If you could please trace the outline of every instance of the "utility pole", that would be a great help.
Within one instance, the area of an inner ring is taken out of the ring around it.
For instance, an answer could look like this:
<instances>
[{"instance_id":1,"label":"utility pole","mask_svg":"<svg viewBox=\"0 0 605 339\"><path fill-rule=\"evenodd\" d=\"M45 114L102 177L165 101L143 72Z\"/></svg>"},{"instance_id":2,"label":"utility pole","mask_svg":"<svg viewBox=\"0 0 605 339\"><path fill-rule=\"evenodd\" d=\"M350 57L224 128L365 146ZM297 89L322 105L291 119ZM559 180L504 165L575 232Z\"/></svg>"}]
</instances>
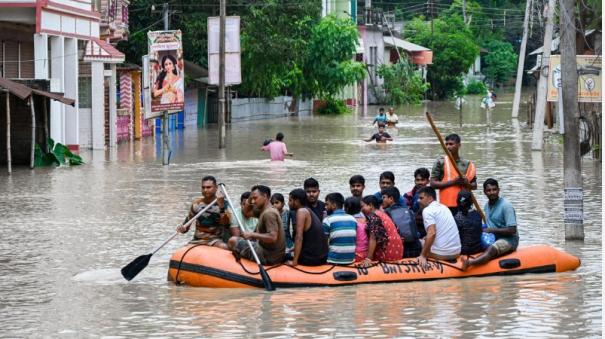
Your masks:
<instances>
[{"instance_id":1,"label":"utility pole","mask_svg":"<svg viewBox=\"0 0 605 339\"><path fill-rule=\"evenodd\" d=\"M551 47L553 28L553 21L554 11L556 3L555 0L549 0L546 10L547 12L547 18L545 28L543 51L540 68L540 75L538 83L536 102L535 121L533 131L532 146L532 150L539 151L543 150L543 141L544 119L547 102L546 102L548 74L543 74L543 70L547 70L551 52Z\"/></svg>"},{"instance_id":2,"label":"utility pole","mask_svg":"<svg viewBox=\"0 0 605 339\"><path fill-rule=\"evenodd\" d=\"M168 111L164 111L162 119L162 138L163 142L162 153L162 165L169 165L171 151L169 141L168 120L169 114L168 116ZM163 7L163 16L164 30L167 31L169 30L169 4L164 2Z\"/></svg>"},{"instance_id":3,"label":"utility pole","mask_svg":"<svg viewBox=\"0 0 605 339\"><path fill-rule=\"evenodd\" d=\"M226 12L226 0L220 0L220 12L219 45L219 77L218 100L219 108L218 112L219 144L219 149L225 148L225 34Z\"/></svg>"},{"instance_id":4,"label":"utility pole","mask_svg":"<svg viewBox=\"0 0 605 339\"><path fill-rule=\"evenodd\" d=\"M523 73L526 50L527 41L528 35L528 31L529 15L532 4L532 0L527 0L524 18L523 31L523 35L519 53L517 74L516 78L515 91L513 101L512 118L518 118L520 103L522 84Z\"/></svg>"},{"instance_id":5,"label":"utility pole","mask_svg":"<svg viewBox=\"0 0 605 339\"><path fill-rule=\"evenodd\" d=\"M564 114L564 127L565 131L564 140L564 206L565 240L584 240L583 217L583 196L580 149L579 144L579 133L577 104L578 100L577 92L578 80L576 57L575 0L561 0L560 10L561 14L560 24L561 38L560 50L561 54L561 61L562 99Z\"/></svg>"},{"instance_id":6,"label":"utility pole","mask_svg":"<svg viewBox=\"0 0 605 339\"><path fill-rule=\"evenodd\" d=\"M468 25L467 21L466 4L466 0L463 0L462 3L462 9L463 21L465 25Z\"/></svg>"}]
</instances>

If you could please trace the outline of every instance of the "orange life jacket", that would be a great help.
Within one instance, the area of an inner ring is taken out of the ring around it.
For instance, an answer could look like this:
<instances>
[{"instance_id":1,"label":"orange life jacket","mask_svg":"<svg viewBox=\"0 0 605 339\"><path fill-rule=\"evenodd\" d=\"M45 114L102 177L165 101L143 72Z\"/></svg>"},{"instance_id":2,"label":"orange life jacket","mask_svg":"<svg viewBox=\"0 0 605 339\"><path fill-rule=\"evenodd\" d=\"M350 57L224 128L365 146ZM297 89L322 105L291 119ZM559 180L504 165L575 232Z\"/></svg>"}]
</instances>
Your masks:
<instances>
[{"instance_id":1,"label":"orange life jacket","mask_svg":"<svg viewBox=\"0 0 605 339\"><path fill-rule=\"evenodd\" d=\"M462 187L458 185L454 185L439 190L439 201L443 204L449 207L457 207L457 196L460 191ZM450 181L455 179L459 176L456 171L448 157L444 158L443 178L440 182L445 182ZM465 176L469 182L476 176L476 170L474 164L470 161L466 171Z\"/></svg>"}]
</instances>

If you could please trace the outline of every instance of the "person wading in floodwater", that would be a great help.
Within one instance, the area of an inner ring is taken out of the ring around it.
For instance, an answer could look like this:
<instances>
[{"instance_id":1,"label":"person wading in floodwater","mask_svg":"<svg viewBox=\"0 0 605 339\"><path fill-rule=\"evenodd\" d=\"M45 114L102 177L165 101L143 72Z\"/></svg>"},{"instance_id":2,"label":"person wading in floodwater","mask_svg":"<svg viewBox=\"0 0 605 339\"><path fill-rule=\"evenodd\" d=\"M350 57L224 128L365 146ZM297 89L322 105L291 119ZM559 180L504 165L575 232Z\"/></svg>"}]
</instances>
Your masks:
<instances>
[{"instance_id":1,"label":"person wading in floodwater","mask_svg":"<svg viewBox=\"0 0 605 339\"><path fill-rule=\"evenodd\" d=\"M276 136L276 140L269 143L261 147L261 150L270 152L271 161L284 161L286 156L294 157L293 153L288 152L286 145L283 141L284 137L283 133L279 132Z\"/></svg>"}]
</instances>

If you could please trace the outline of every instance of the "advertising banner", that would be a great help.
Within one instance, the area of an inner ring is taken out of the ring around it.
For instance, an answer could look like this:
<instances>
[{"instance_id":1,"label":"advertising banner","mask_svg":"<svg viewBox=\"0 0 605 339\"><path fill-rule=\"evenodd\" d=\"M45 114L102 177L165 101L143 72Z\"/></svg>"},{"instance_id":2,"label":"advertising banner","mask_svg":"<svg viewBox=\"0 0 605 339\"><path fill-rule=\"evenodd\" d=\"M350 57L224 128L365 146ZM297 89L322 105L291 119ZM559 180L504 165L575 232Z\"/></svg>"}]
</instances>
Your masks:
<instances>
[{"instance_id":1,"label":"advertising banner","mask_svg":"<svg viewBox=\"0 0 605 339\"><path fill-rule=\"evenodd\" d=\"M180 30L173 31L152 31L148 32L149 60L148 73L150 86L149 97L151 98L150 113L150 117L161 115L165 110L169 113L173 113L184 110L184 66L182 46L182 35Z\"/></svg>"},{"instance_id":2,"label":"advertising banner","mask_svg":"<svg viewBox=\"0 0 605 339\"><path fill-rule=\"evenodd\" d=\"M602 60L601 56L589 55L580 55L576 57L578 76L578 102L602 102ZM561 70L560 55L551 55L549 64L548 101L558 101L558 90L561 86Z\"/></svg>"},{"instance_id":3,"label":"advertising banner","mask_svg":"<svg viewBox=\"0 0 605 339\"><path fill-rule=\"evenodd\" d=\"M241 70L240 47L240 16L227 16L225 24L225 86L241 84ZM219 67L220 17L208 17L208 62L209 84L214 85L218 85L219 81Z\"/></svg>"}]
</instances>

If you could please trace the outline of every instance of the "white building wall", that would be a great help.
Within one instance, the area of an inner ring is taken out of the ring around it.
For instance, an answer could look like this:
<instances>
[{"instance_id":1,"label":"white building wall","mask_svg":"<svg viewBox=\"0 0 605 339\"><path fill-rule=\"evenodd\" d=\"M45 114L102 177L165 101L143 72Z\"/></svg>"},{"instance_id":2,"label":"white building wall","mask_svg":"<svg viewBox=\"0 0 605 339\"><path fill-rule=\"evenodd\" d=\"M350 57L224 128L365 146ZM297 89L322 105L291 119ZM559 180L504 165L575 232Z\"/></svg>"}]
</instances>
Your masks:
<instances>
[{"instance_id":1,"label":"white building wall","mask_svg":"<svg viewBox=\"0 0 605 339\"><path fill-rule=\"evenodd\" d=\"M91 94L92 98L91 107L92 105L91 114L91 123L89 127L92 135L92 149L105 149L104 110L104 64L101 62L91 62Z\"/></svg>"},{"instance_id":2,"label":"white building wall","mask_svg":"<svg viewBox=\"0 0 605 339\"><path fill-rule=\"evenodd\" d=\"M74 106L64 105L65 117L65 145L79 145L79 138L78 89L78 82L79 64L78 62L77 39L73 38L65 38L64 41L64 93L65 97L72 99L76 101Z\"/></svg>"},{"instance_id":3,"label":"white building wall","mask_svg":"<svg viewBox=\"0 0 605 339\"><path fill-rule=\"evenodd\" d=\"M49 72L48 49L48 35L44 34L34 34L33 40L34 42L34 60L35 58L34 69L35 79L49 79Z\"/></svg>"},{"instance_id":4,"label":"white building wall","mask_svg":"<svg viewBox=\"0 0 605 339\"><path fill-rule=\"evenodd\" d=\"M50 60L51 67L50 71L51 85L51 90L54 91L64 93L64 80L65 76L64 69L65 62L64 53L64 37L60 36L50 36ZM64 109L65 105L57 101L51 100L50 111L50 132L51 138L57 142L65 144L65 132L64 125L65 118Z\"/></svg>"}]
</instances>

